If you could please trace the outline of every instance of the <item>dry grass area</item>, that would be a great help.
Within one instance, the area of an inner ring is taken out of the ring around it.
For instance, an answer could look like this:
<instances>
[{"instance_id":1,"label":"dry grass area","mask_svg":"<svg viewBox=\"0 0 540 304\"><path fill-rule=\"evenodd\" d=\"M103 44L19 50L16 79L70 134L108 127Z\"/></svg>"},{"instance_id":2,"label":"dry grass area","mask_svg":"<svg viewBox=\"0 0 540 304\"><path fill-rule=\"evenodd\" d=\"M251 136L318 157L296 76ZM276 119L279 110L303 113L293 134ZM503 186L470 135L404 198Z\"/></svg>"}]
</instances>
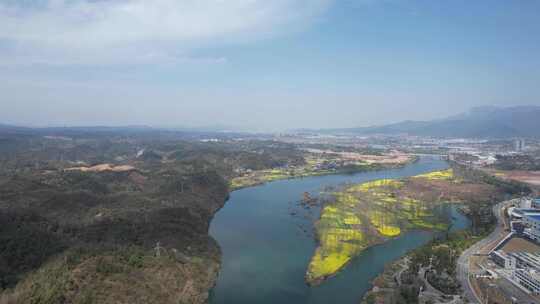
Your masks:
<instances>
[{"instance_id":1,"label":"dry grass area","mask_svg":"<svg viewBox=\"0 0 540 304\"><path fill-rule=\"evenodd\" d=\"M515 302L499 288L492 287L493 283L494 284L492 280L482 278L476 279L472 278L472 286L475 290L478 296L479 296L483 299L489 299L489 303L494 304L494 303L501 304L512 304Z\"/></svg>"},{"instance_id":2,"label":"dry grass area","mask_svg":"<svg viewBox=\"0 0 540 304\"><path fill-rule=\"evenodd\" d=\"M365 154L354 152L337 152L330 150L308 149L309 152L316 154L331 154L336 155L345 160L362 161L368 163L391 164L402 164L407 162L412 161L413 157L409 154L397 151L390 151L389 153L385 153L381 155L373 155Z\"/></svg>"},{"instance_id":3,"label":"dry grass area","mask_svg":"<svg viewBox=\"0 0 540 304\"><path fill-rule=\"evenodd\" d=\"M452 202L477 201L485 201L498 194L497 189L493 186L486 184L433 179L419 178L412 178L407 180L406 186L399 190L399 195L406 196L422 201L437 202L441 201Z\"/></svg>"},{"instance_id":4,"label":"dry grass area","mask_svg":"<svg viewBox=\"0 0 540 304\"><path fill-rule=\"evenodd\" d=\"M513 238L505 244L501 249L503 251L507 253L516 252L540 253L540 246L530 241L520 238Z\"/></svg>"},{"instance_id":5,"label":"dry grass area","mask_svg":"<svg viewBox=\"0 0 540 304\"><path fill-rule=\"evenodd\" d=\"M519 170L505 171L501 170L485 169L486 172L502 179L511 180L526 183L535 186L540 186L540 171L527 171Z\"/></svg>"},{"instance_id":6,"label":"dry grass area","mask_svg":"<svg viewBox=\"0 0 540 304\"><path fill-rule=\"evenodd\" d=\"M65 169L65 171L71 171L92 172L102 172L106 171L119 172L125 172L135 170L135 167L128 165L122 165L116 166L109 164L99 164L101 165L97 165L89 167L74 167Z\"/></svg>"}]
</instances>

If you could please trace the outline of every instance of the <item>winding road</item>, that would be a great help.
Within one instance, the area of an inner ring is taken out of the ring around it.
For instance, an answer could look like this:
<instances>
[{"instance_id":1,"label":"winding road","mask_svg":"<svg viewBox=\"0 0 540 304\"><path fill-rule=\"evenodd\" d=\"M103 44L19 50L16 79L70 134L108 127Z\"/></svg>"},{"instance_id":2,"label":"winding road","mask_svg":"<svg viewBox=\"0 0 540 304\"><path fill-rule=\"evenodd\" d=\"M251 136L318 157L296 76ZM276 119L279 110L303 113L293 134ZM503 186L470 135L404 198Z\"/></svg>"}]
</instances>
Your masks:
<instances>
[{"instance_id":1,"label":"winding road","mask_svg":"<svg viewBox=\"0 0 540 304\"><path fill-rule=\"evenodd\" d=\"M504 220L502 214L504 207L515 202L515 200L511 200L507 201L504 201L497 204L493 207L493 213L497 219L497 227L485 238L476 243L462 253L458 260L457 277L463 289L463 296L471 303L482 303L482 301L471 285L470 279L472 274L470 267L470 257L477 254L487 254L488 252L481 253L482 249L499 241L508 234L504 229Z\"/></svg>"}]
</instances>

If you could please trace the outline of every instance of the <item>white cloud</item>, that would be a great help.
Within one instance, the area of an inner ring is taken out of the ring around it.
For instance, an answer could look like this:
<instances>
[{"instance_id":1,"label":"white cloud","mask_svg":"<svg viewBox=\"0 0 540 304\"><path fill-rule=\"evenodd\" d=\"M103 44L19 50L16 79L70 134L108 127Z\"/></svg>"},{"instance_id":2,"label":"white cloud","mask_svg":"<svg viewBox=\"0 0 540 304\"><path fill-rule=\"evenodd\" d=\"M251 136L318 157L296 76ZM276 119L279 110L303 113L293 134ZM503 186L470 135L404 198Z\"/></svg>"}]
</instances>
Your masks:
<instances>
[{"instance_id":1,"label":"white cloud","mask_svg":"<svg viewBox=\"0 0 540 304\"><path fill-rule=\"evenodd\" d=\"M328 7L332 0L120 0L0 0L0 54L6 62L68 63L79 63L112 62L118 60L142 63L165 60L186 60L191 50L222 43L243 42L294 30L307 24Z\"/></svg>"}]
</instances>

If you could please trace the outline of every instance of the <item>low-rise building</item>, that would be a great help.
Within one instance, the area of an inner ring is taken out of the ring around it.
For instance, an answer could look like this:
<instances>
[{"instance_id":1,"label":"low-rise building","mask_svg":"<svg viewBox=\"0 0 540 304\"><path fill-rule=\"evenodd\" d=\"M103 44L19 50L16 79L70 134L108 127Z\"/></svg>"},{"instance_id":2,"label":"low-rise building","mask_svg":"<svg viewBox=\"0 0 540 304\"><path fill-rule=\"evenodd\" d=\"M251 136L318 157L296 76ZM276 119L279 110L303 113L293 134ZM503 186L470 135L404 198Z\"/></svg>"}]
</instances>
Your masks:
<instances>
[{"instance_id":1,"label":"low-rise building","mask_svg":"<svg viewBox=\"0 0 540 304\"><path fill-rule=\"evenodd\" d=\"M540 295L540 246L523 238L511 238L489 254L492 261L505 270L498 272L504 277L525 291L536 295Z\"/></svg>"},{"instance_id":2,"label":"low-rise building","mask_svg":"<svg viewBox=\"0 0 540 304\"><path fill-rule=\"evenodd\" d=\"M511 221L510 224L511 228L511 232L516 233L520 235L524 234L523 233L525 228L521 220L517 220L515 221Z\"/></svg>"},{"instance_id":3,"label":"low-rise building","mask_svg":"<svg viewBox=\"0 0 540 304\"><path fill-rule=\"evenodd\" d=\"M508 279L512 282L528 292L540 295L540 254L535 254L523 252L505 253L501 251L495 251L490 254L491 259L498 265L506 270L507 279Z\"/></svg>"},{"instance_id":4,"label":"low-rise building","mask_svg":"<svg viewBox=\"0 0 540 304\"><path fill-rule=\"evenodd\" d=\"M490 257L493 262L499 266L505 268L508 259L505 253L497 250L490 253Z\"/></svg>"},{"instance_id":5,"label":"low-rise building","mask_svg":"<svg viewBox=\"0 0 540 304\"><path fill-rule=\"evenodd\" d=\"M514 253L510 253L509 256L511 261L509 265L512 271L512 276L513 280L519 283L523 287L531 292L535 294L540 294L540 254L536 254L524 252L518 252Z\"/></svg>"},{"instance_id":6,"label":"low-rise building","mask_svg":"<svg viewBox=\"0 0 540 304\"><path fill-rule=\"evenodd\" d=\"M540 295L540 275L539 270L527 269L517 269L513 272L514 276L514 280L519 282L519 284L529 291L537 295Z\"/></svg>"},{"instance_id":7,"label":"low-rise building","mask_svg":"<svg viewBox=\"0 0 540 304\"><path fill-rule=\"evenodd\" d=\"M532 199L527 197L524 197L519 199L519 208L524 209L532 209Z\"/></svg>"},{"instance_id":8,"label":"low-rise building","mask_svg":"<svg viewBox=\"0 0 540 304\"><path fill-rule=\"evenodd\" d=\"M519 220L524 218L524 216L529 215L540 215L540 209L530 208L518 208L512 207L508 209L508 211L509 215L512 220Z\"/></svg>"},{"instance_id":9,"label":"low-rise building","mask_svg":"<svg viewBox=\"0 0 540 304\"><path fill-rule=\"evenodd\" d=\"M533 199L531 205L532 208L540 209L540 198L535 198L537 199Z\"/></svg>"},{"instance_id":10,"label":"low-rise building","mask_svg":"<svg viewBox=\"0 0 540 304\"><path fill-rule=\"evenodd\" d=\"M525 228L524 229L523 234L529 238L539 243L540 239L540 214L524 214L523 219L523 224Z\"/></svg>"}]
</instances>

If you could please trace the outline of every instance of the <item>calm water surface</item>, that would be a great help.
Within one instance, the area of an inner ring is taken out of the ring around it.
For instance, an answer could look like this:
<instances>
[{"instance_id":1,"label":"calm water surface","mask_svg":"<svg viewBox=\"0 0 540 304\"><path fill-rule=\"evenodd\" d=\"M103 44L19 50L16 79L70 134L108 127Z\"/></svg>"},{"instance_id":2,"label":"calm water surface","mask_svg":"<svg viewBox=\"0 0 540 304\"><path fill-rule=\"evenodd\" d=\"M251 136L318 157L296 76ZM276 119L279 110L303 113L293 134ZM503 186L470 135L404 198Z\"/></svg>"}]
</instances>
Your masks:
<instances>
[{"instance_id":1,"label":"calm water surface","mask_svg":"<svg viewBox=\"0 0 540 304\"><path fill-rule=\"evenodd\" d=\"M311 256L316 246L313 237L309 234L311 220L301 216L291 217L291 210L306 191L317 195L324 186L338 186L348 182L358 183L381 178L396 178L405 177L448 167L447 163L437 158L423 157L420 161L400 169L344 175L323 176L279 181L233 192L225 207L217 213L211 224L210 233L218 242L222 250L222 269L216 286L212 292L210 303L214 304L313 303L337 303L341 304L358 303L360 298L370 287L369 282L383 270L385 264L432 239L433 234L425 231L412 231L380 245L369 248L351 262L342 272L317 287L309 287L305 284L304 275ZM453 218L453 229L463 229L468 225L468 221L451 207L447 207L442 211Z\"/></svg>"}]
</instances>

